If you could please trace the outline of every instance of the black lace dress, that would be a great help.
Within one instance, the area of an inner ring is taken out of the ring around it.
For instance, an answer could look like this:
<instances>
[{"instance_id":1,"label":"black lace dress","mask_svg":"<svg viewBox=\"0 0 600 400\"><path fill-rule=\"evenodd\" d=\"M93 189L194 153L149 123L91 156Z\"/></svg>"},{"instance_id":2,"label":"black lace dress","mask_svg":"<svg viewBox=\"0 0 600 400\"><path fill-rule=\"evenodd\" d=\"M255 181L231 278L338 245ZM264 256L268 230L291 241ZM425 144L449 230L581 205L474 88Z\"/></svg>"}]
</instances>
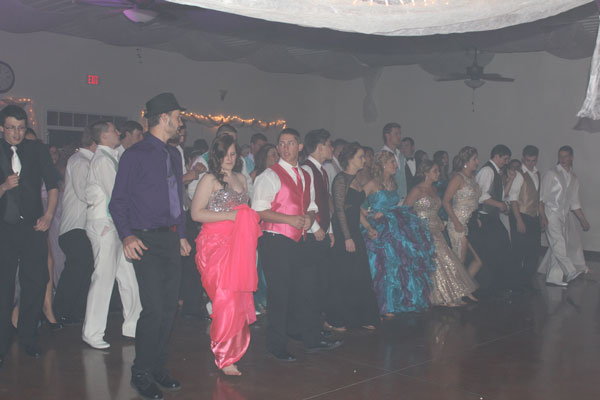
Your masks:
<instances>
[{"instance_id":1,"label":"black lace dress","mask_svg":"<svg viewBox=\"0 0 600 400\"><path fill-rule=\"evenodd\" d=\"M379 321L379 313L376 296L373 289L367 252L360 228L360 208L365 199L365 192L354 189L351 184L355 176L340 172L333 181L332 190L335 211L332 222L335 239L335 244L332 250L332 259L330 282L330 294L329 309L327 315L327 322L333 326L358 327L368 325L377 325ZM345 242L348 238L355 242L356 252L347 252Z\"/></svg>"}]
</instances>

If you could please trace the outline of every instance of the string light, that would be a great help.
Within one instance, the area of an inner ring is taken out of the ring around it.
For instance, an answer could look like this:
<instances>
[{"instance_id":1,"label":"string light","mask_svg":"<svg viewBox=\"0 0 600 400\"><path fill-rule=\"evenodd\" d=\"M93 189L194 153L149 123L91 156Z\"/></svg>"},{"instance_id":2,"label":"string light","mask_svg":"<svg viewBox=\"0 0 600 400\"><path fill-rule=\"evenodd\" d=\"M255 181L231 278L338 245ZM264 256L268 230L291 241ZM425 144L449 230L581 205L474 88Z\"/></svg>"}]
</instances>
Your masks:
<instances>
[{"instance_id":1,"label":"string light","mask_svg":"<svg viewBox=\"0 0 600 400\"><path fill-rule=\"evenodd\" d=\"M35 114L33 100L30 98L21 98L7 97L5 98L0 98L0 108L9 105L16 105L21 107L25 109L28 114L29 118L29 126L35 130L37 126L37 119Z\"/></svg>"},{"instance_id":2,"label":"string light","mask_svg":"<svg viewBox=\"0 0 600 400\"><path fill-rule=\"evenodd\" d=\"M195 122L208 127L216 127L225 124L229 124L238 127L249 127L265 131L269 129L285 129L288 121L280 119L273 121L265 121L255 118L245 118L235 115L225 115L221 114L217 115L207 114L202 114L188 111L184 111L180 114L184 120ZM140 119L145 123L144 113L143 109L140 113ZM146 126L143 122L142 125Z\"/></svg>"}]
</instances>

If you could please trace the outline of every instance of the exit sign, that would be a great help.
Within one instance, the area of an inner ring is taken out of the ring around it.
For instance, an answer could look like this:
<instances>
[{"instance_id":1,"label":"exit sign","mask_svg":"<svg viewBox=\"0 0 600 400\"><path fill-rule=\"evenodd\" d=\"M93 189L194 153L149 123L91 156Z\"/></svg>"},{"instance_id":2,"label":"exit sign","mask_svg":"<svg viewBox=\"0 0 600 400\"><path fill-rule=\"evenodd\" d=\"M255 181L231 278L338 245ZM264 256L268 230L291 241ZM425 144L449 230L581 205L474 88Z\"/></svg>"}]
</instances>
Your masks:
<instances>
[{"instance_id":1,"label":"exit sign","mask_svg":"<svg viewBox=\"0 0 600 400\"><path fill-rule=\"evenodd\" d=\"M99 84L99 75L93 75L89 74L87 79L87 83L90 85L98 86Z\"/></svg>"}]
</instances>

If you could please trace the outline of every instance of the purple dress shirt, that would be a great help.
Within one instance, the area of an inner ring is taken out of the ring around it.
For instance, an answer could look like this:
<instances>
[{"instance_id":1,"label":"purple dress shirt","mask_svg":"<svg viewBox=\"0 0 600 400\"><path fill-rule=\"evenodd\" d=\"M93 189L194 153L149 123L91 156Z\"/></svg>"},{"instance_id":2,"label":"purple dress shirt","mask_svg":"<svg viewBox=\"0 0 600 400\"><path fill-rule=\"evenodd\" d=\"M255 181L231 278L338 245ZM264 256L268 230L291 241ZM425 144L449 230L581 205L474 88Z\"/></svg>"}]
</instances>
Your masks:
<instances>
[{"instance_id":1,"label":"purple dress shirt","mask_svg":"<svg viewBox=\"0 0 600 400\"><path fill-rule=\"evenodd\" d=\"M133 229L151 229L176 225L179 238L186 238L185 219L180 197L180 212L177 218L172 218L167 171L167 155L166 148L172 162L172 168L177 181L178 193L182 193L182 162L180 153L176 148L164 143L149 132L145 138L125 151L120 160L109 208L112 217L121 240L132 234Z\"/></svg>"}]
</instances>

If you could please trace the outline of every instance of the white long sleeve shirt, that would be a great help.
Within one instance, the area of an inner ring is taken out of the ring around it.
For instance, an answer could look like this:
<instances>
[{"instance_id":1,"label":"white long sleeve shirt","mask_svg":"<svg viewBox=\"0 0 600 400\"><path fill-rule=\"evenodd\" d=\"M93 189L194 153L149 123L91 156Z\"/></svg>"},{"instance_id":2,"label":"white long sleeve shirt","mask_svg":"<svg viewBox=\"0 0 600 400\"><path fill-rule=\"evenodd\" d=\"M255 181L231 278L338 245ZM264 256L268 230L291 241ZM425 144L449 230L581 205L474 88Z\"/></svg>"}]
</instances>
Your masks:
<instances>
[{"instance_id":1,"label":"white long sleeve shirt","mask_svg":"<svg viewBox=\"0 0 600 400\"><path fill-rule=\"evenodd\" d=\"M331 221L328 227L321 227L315 218L314 223L308 231L308 233L313 233L313 234L322 228L326 233L332 233L332 226ZM310 175L312 184L311 188L314 192L314 177L312 169L308 165L303 165L301 168L303 169ZM319 171L324 166L311 156L307 157L316 167ZM328 191L331 197L331 180L328 175L329 186Z\"/></svg>"},{"instance_id":2,"label":"white long sleeve shirt","mask_svg":"<svg viewBox=\"0 0 600 400\"><path fill-rule=\"evenodd\" d=\"M59 236L74 229L85 229L87 214L87 206L85 194L90 163L94 155L93 151L83 148L81 148L71 156L67 163L65 175L65 187L62 199L62 212L59 230Z\"/></svg>"},{"instance_id":3,"label":"white long sleeve shirt","mask_svg":"<svg viewBox=\"0 0 600 400\"><path fill-rule=\"evenodd\" d=\"M108 207L111 198L116 176L118 165L118 151L107 146L99 145L91 161L86 188L87 216L87 220L104 219L112 219L109 212Z\"/></svg>"},{"instance_id":4,"label":"white long sleeve shirt","mask_svg":"<svg viewBox=\"0 0 600 400\"><path fill-rule=\"evenodd\" d=\"M329 182L329 187L328 189L331 194L332 187L332 183L336 175L343 170L337 158L334 156L331 161L323 163L323 167L328 174Z\"/></svg>"},{"instance_id":5,"label":"white long sleeve shirt","mask_svg":"<svg viewBox=\"0 0 600 400\"><path fill-rule=\"evenodd\" d=\"M479 199L479 203L483 204L485 200L492 198L489 192L494 180L494 171L490 167L486 165L480 169L476 176L475 180L479 185L481 189L481 195ZM501 172L494 162L490 160L490 162L496 170L497 174ZM502 199L504 199L504 189L502 186ZM487 214L485 211L479 211L482 213Z\"/></svg>"}]
</instances>

